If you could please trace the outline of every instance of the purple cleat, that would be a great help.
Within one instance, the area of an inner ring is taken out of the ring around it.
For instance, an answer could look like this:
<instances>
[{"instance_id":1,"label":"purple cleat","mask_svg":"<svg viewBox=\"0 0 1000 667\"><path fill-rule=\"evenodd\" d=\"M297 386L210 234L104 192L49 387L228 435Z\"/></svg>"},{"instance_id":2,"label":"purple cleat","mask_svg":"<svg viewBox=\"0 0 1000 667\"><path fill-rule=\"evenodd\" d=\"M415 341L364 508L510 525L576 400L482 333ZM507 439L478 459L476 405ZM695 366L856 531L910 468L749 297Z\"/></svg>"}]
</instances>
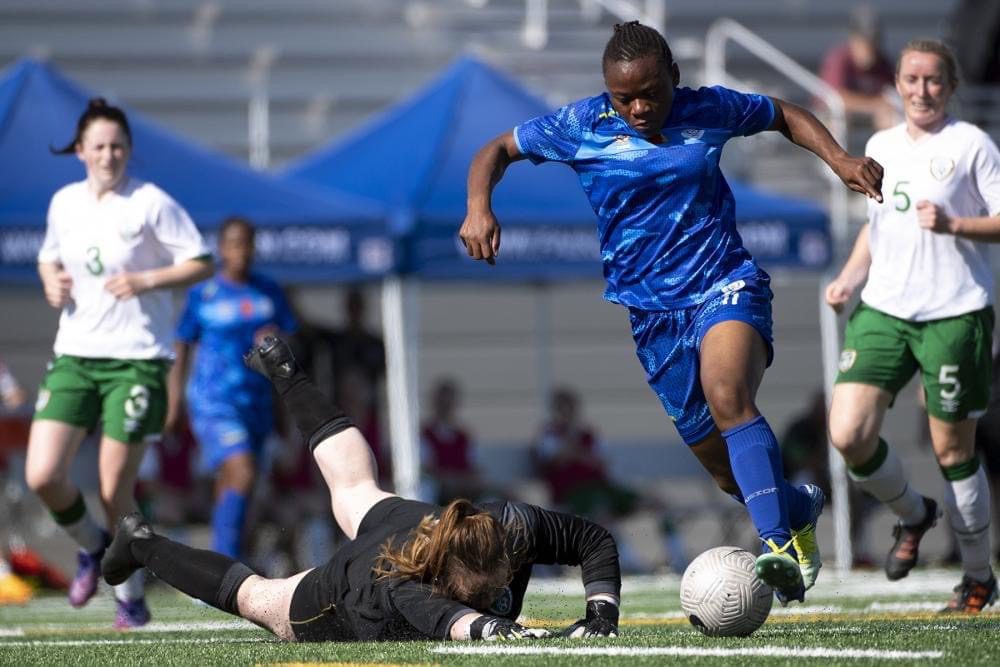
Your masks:
<instances>
[{"instance_id":1,"label":"purple cleat","mask_svg":"<svg viewBox=\"0 0 1000 667\"><path fill-rule=\"evenodd\" d=\"M106 547L95 553L89 553L82 550L78 552L78 568L69 588L68 600L73 608L80 608L87 604L96 592L100 575L100 563L106 549Z\"/></svg>"},{"instance_id":2,"label":"purple cleat","mask_svg":"<svg viewBox=\"0 0 1000 667\"><path fill-rule=\"evenodd\" d=\"M150 622L151 615L144 598L140 598L136 600L125 602L117 599L117 609L115 621L113 627L117 630L126 630L143 626Z\"/></svg>"}]
</instances>

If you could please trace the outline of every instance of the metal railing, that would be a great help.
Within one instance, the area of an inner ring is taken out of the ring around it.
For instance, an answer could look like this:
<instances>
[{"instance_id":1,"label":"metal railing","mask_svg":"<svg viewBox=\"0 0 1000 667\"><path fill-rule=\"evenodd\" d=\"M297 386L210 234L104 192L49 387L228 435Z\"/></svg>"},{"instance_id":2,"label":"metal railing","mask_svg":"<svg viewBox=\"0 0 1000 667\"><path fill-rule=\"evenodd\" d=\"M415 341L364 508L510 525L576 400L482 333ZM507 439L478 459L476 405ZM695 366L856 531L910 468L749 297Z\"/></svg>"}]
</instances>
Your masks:
<instances>
[{"instance_id":1,"label":"metal railing","mask_svg":"<svg viewBox=\"0 0 1000 667\"><path fill-rule=\"evenodd\" d=\"M581 14L593 20L598 18L602 9L624 21L636 20L662 31L666 20L666 0L580 0ZM547 45L549 32L548 25L549 19L548 0L526 0L525 19L522 36L525 46L539 51ZM485 4L480 0L474 0L479 7Z\"/></svg>"}]
</instances>

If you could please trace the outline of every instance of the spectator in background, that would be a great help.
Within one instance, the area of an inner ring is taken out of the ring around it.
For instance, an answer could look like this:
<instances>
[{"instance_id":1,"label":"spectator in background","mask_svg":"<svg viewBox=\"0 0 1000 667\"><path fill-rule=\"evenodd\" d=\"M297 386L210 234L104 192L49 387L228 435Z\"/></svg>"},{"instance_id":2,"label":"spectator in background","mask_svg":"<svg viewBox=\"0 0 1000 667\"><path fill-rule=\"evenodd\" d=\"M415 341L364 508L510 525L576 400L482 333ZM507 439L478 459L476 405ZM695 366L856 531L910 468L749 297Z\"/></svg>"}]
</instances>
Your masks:
<instances>
[{"instance_id":1,"label":"spectator in background","mask_svg":"<svg viewBox=\"0 0 1000 667\"><path fill-rule=\"evenodd\" d=\"M468 431L457 419L456 412L459 401L460 391L457 382L450 378L440 378L433 386L431 393L430 414L421 428L422 459L425 479L430 487L427 492L431 502L445 504L454 498L464 498L475 501L482 498L488 491L478 472L476 448Z\"/></svg>"},{"instance_id":2,"label":"spectator in background","mask_svg":"<svg viewBox=\"0 0 1000 667\"><path fill-rule=\"evenodd\" d=\"M542 427L538 443L533 453L551 497L550 501L562 510L595 520L607 526L610 520L624 518L643 510L649 510L661 515L661 530L671 567L674 571L682 572L687 563L683 544L671 518L661 503L651 498L643 498L635 491L612 480L602 447L593 428L582 420L579 397L575 391L562 387L554 390L551 397L549 418ZM618 539L623 568L634 570L643 569L639 558L632 552L626 540Z\"/></svg>"},{"instance_id":3,"label":"spectator in background","mask_svg":"<svg viewBox=\"0 0 1000 667\"><path fill-rule=\"evenodd\" d=\"M975 85L1000 84L1000 4L994 0L960 0L955 6L951 20L949 41L954 50L958 66L962 76L966 82Z\"/></svg>"},{"instance_id":4,"label":"spectator in background","mask_svg":"<svg viewBox=\"0 0 1000 667\"><path fill-rule=\"evenodd\" d=\"M0 359L0 403L6 411L14 411L20 408L26 401L26 394L6 365Z\"/></svg>"},{"instance_id":5,"label":"spectator in background","mask_svg":"<svg viewBox=\"0 0 1000 667\"><path fill-rule=\"evenodd\" d=\"M850 120L861 120L877 131L897 124L900 114L890 100L894 79L893 65L881 50L881 31L878 19L873 9L864 5L855 8L851 15L848 40L830 50L823 59L820 75L822 79L841 94Z\"/></svg>"},{"instance_id":6,"label":"spectator in background","mask_svg":"<svg viewBox=\"0 0 1000 667\"><path fill-rule=\"evenodd\" d=\"M236 559L240 558L246 513L265 440L274 427L274 409L270 384L242 364L243 353L267 335L296 330L296 323L282 289L272 280L252 271L255 228L244 218L231 217L220 228L218 246L221 268L217 277L191 289L177 329L176 362L171 374L168 427L174 431L183 405L186 385L187 409L201 450L204 469L216 473L214 506L211 519L214 550ZM189 383L187 374L196 344L199 348Z\"/></svg>"},{"instance_id":7,"label":"spectator in background","mask_svg":"<svg viewBox=\"0 0 1000 667\"><path fill-rule=\"evenodd\" d=\"M33 589L29 584L13 572L9 563L4 554L0 554L0 605L19 604L26 604L33 596ZM25 393L15 378L4 363L0 360L0 404L3 412L18 410L25 402L26 398ZM0 470L4 467L5 461L0 456Z\"/></svg>"},{"instance_id":8,"label":"spectator in background","mask_svg":"<svg viewBox=\"0 0 1000 667\"><path fill-rule=\"evenodd\" d=\"M54 194L49 207L45 239L38 255L38 268L47 304L61 311L53 358L42 382L31 427L25 467L26 483L43 501L55 521L79 547L77 572L69 591L70 605L83 607L97 591L99 567L115 523L121 515L135 511L135 483L147 443L161 436L167 405L167 375L173 353L174 311L170 289L189 285L209 277L214 270L201 236L187 212L157 186L126 174L133 143L125 112L95 97L79 117L73 140L56 154L73 155L85 165L86 179L66 185ZM98 458L103 520L93 517L69 472L84 438L102 424ZM114 588L117 605L115 628L144 626L150 619L140 571Z\"/></svg>"}]
</instances>

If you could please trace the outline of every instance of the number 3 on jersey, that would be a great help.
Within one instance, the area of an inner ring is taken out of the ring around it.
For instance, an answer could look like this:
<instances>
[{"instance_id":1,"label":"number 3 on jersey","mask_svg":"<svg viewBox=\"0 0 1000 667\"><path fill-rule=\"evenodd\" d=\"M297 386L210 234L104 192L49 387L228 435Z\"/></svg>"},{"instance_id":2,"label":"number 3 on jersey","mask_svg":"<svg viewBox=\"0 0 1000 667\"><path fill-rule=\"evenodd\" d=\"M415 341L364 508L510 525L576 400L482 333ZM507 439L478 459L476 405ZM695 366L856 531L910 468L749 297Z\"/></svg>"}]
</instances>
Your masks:
<instances>
[{"instance_id":1,"label":"number 3 on jersey","mask_svg":"<svg viewBox=\"0 0 1000 667\"><path fill-rule=\"evenodd\" d=\"M100 256L100 248L93 246L86 249L87 262L85 264L87 269L92 275L97 276L102 275L104 268Z\"/></svg>"}]
</instances>

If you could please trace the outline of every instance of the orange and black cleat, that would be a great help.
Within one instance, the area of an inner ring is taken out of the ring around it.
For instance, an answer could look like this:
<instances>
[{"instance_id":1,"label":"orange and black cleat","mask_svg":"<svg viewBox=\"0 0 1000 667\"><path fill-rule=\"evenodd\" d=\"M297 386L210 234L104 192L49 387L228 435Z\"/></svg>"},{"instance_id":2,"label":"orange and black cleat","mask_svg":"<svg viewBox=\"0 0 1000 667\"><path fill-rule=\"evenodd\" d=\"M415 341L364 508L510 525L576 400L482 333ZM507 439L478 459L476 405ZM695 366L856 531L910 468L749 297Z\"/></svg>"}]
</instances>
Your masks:
<instances>
[{"instance_id":1,"label":"orange and black cleat","mask_svg":"<svg viewBox=\"0 0 1000 667\"><path fill-rule=\"evenodd\" d=\"M946 614L959 613L981 613L985 607L991 605L996 601L998 594L998 587L996 578L991 574L990 579L984 583L971 579L968 575L964 575L960 584L954 588L955 596L941 612Z\"/></svg>"}]
</instances>

